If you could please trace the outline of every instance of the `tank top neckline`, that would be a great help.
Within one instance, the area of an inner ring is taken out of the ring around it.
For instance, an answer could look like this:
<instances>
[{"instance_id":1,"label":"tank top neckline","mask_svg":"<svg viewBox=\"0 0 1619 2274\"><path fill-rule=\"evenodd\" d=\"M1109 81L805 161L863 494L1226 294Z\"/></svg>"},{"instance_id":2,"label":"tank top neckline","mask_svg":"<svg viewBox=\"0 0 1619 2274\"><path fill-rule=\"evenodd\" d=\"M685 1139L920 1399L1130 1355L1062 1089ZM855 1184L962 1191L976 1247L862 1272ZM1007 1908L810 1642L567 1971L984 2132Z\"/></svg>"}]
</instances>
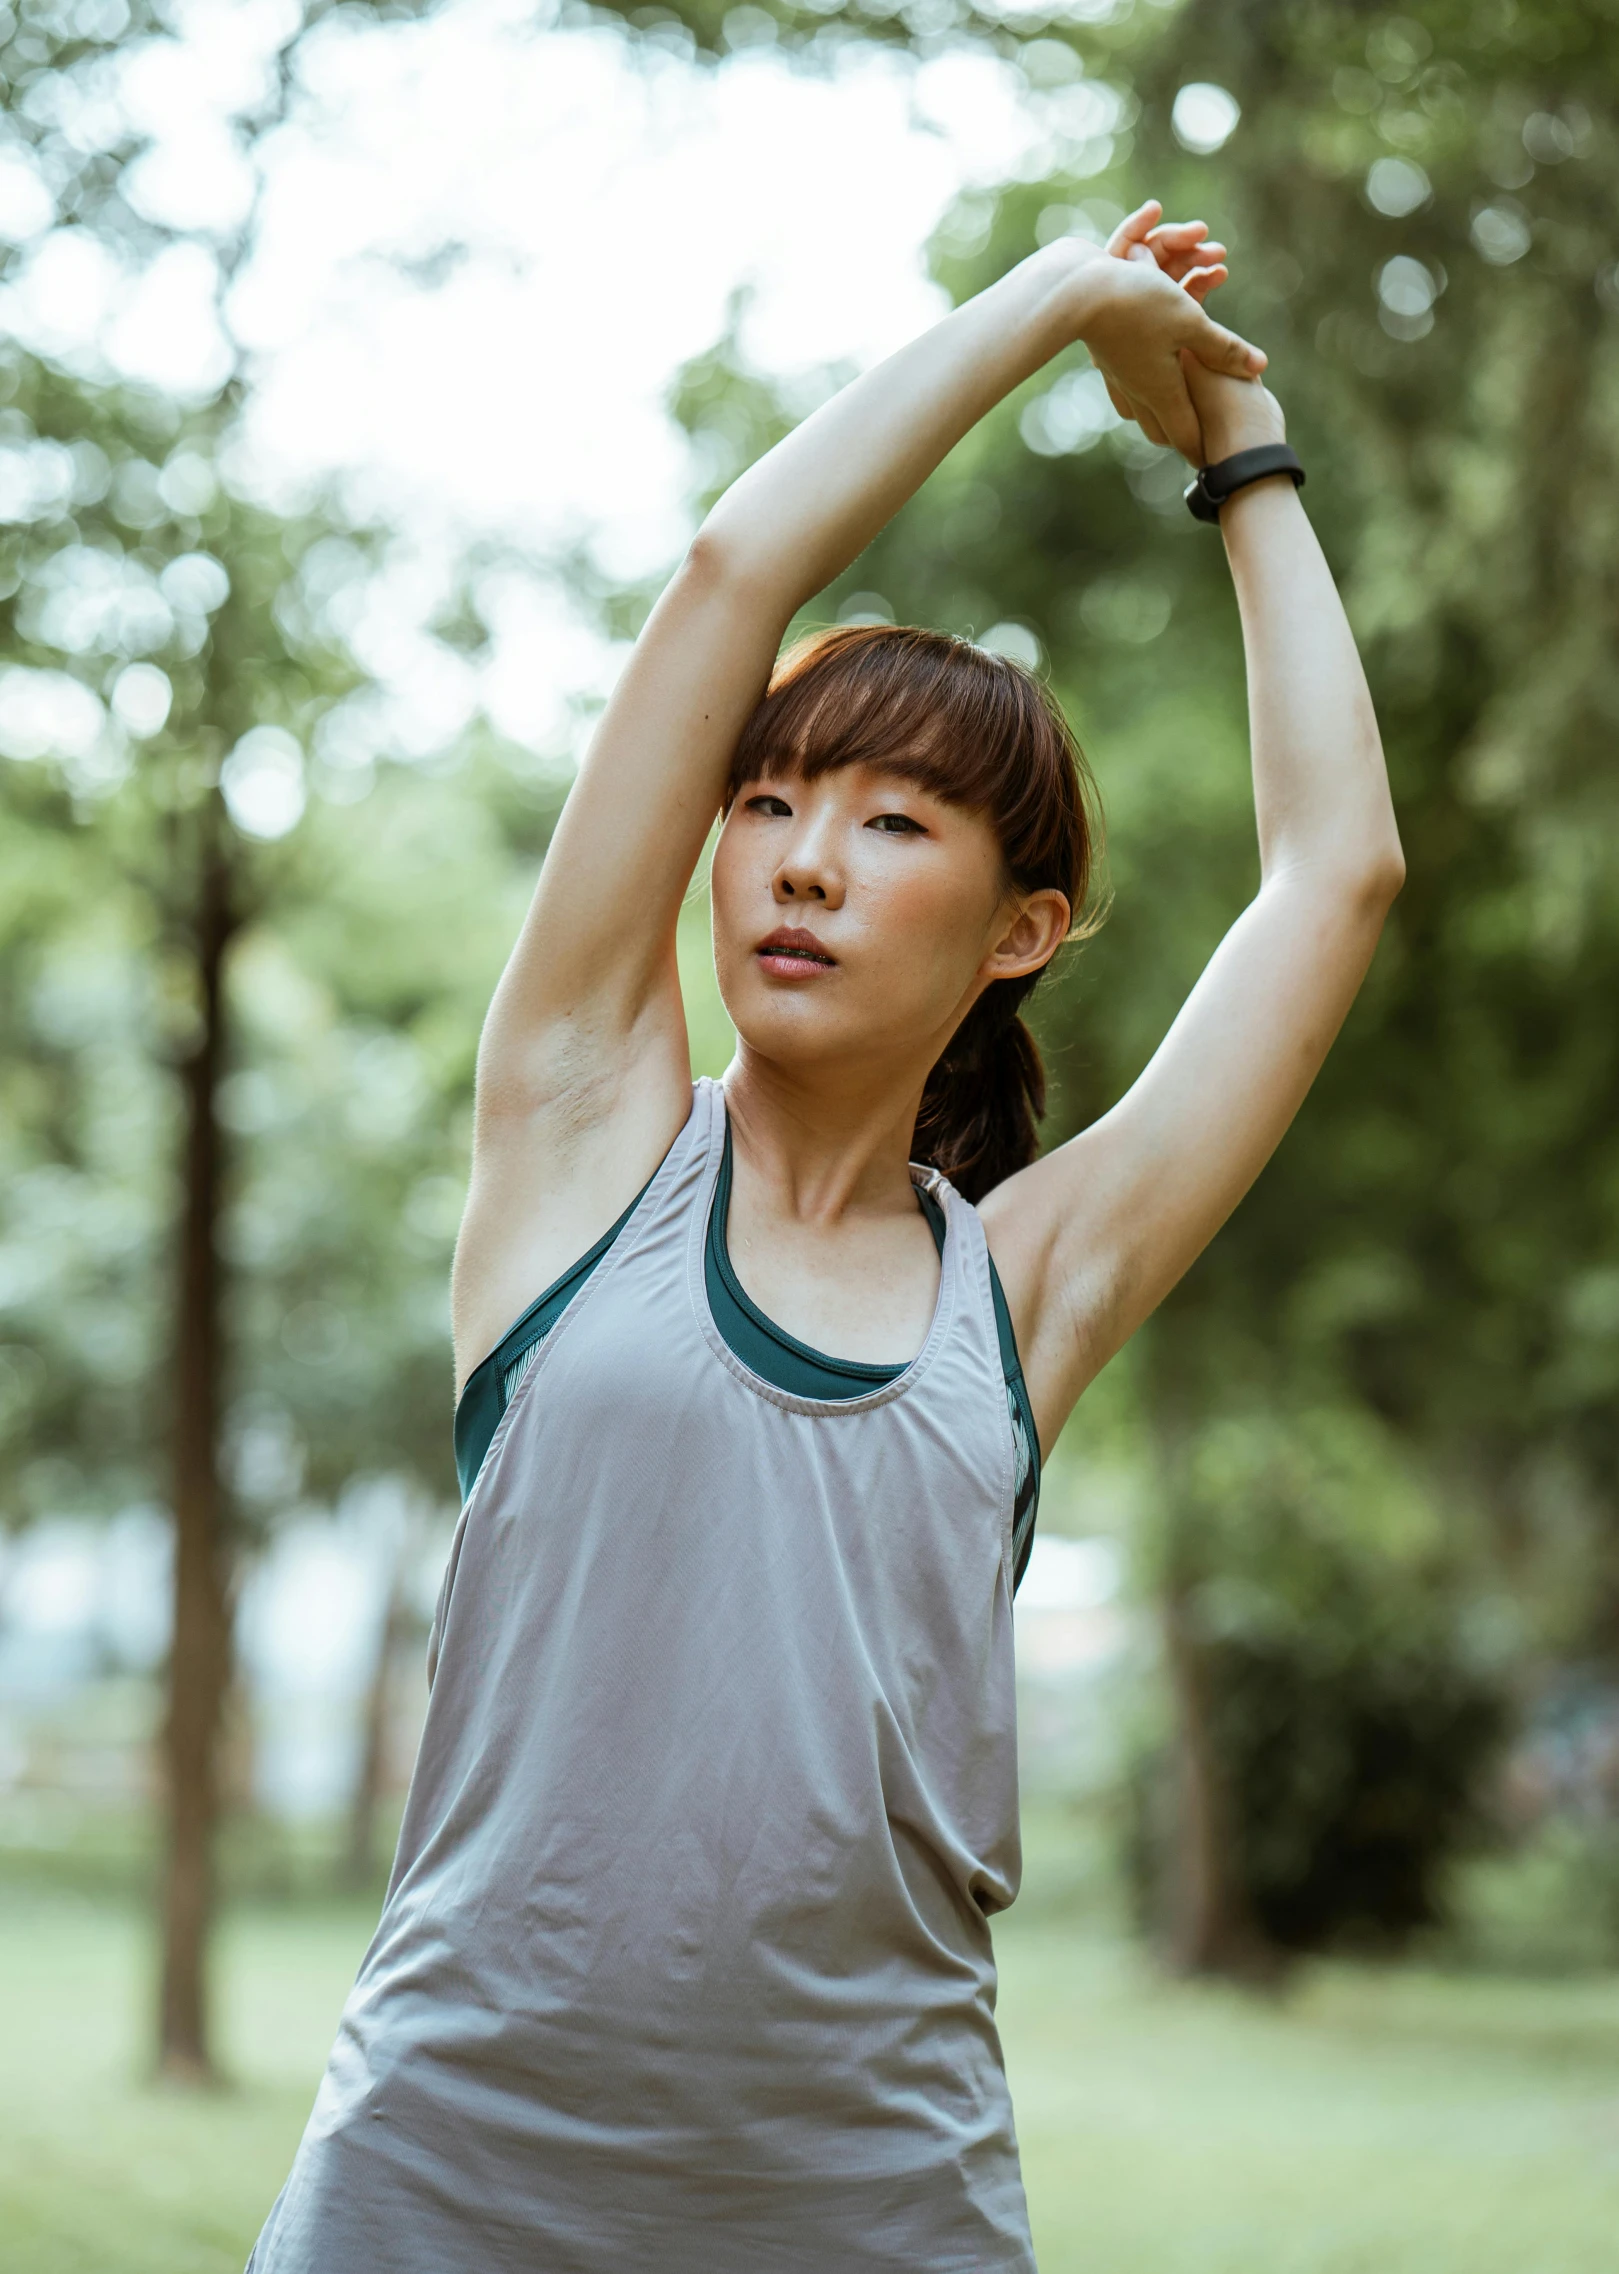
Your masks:
<instances>
[{"instance_id":1,"label":"tank top neckline","mask_svg":"<svg viewBox=\"0 0 1619 2274\"><path fill-rule=\"evenodd\" d=\"M694 1085L707 1107L707 1125L700 1139L706 1154L701 1171L701 1201L691 1211L688 1233L688 1282L692 1302L705 1342L727 1370L760 1398L787 1411L816 1416L860 1415L907 1395L928 1373L948 1332L956 1309L962 1260L958 1210L950 1205L952 1190L936 1171L911 1165L912 1184L930 1193L945 1210L944 1240L940 1250L940 1281L928 1332L917 1354L889 1378L862 1394L832 1398L810 1396L784 1390L755 1372L731 1347L720 1330L709 1303L706 1276L708 1226L722 1163L728 1114L722 1081L705 1075Z\"/></svg>"},{"instance_id":2,"label":"tank top neckline","mask_svg":"<svg viewBox=\"0 0 1619 2274\"><path fill-rule=\"evenodd\" d=\"M720 1167L710 1204L704 1267L710 1307L729 1347L758 1373L778 1386L809 1395L844 1399L894 1380L912 1361L858 1361L825 1352L798 1339L760 1308L743 1287L729 1253L728 1214L734 1187L734 1128L727 1111L724 1116ZM936 1197L913 1180L913 1188L939 1257L943 1256L946 1211ZM793 1372L803 1372L809 1379L792 1380Z\"/></svg>"}]
</instances>

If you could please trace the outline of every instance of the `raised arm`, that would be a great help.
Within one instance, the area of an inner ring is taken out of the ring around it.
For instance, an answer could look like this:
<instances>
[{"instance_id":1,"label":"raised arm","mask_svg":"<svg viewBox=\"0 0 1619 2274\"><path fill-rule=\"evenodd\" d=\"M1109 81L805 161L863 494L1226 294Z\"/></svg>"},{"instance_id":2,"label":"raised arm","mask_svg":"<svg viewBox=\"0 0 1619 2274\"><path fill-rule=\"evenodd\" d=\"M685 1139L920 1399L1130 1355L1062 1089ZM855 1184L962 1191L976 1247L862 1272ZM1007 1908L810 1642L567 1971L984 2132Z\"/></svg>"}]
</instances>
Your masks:
<instances>
[{"instance_id":1,"label":"raised arm","mask_svg":"<svg viewBox=\"0 0 1619 2274\"><path fill-rule=\"evenodd\" d=\"M982 414L1067 345L1083 338L1123 395L1194 452L1199 433L1179 358L1183 350L1230 371L1256 371L1264 359L1202 313L1194 246L1171 235L1167 254L1111 259L1073 240L1050 245L834 398L739 479L714 508L652 613L612 696L561 816L517 945L496 992L480 1047L472 1183L456 1259L452 1306L459 1382L520 1309L621 1211L661 1157L689 1109L690 1066L674 956L678 911L719 804L735 740L763 691L791 616L848 565Z\"/></svg>"},{"instance_id":2,"label":"raised arm","mask_svg":"<svg viewBox=\"0 0 1619 2274\"><path fill-rule=\"evenodd\" d=\"M1237 492L1221 509L1221 527L1239 602L1245 648L1261 875L1260 891L1223 941L1154 1057L1127 1095L1100 1121L994 1191L981 1209L1008 1290L1042 1439L1049 1446L1083 1388L1182 1276L1249 1188L1295 1115L1361 984L1404 868L1375 717L1355 646L1332 578L1290 478L1278 475ZM1263 386L1187 372L1210 462L1284 435L1280 410Z\"/></svg>"}]
</instances>

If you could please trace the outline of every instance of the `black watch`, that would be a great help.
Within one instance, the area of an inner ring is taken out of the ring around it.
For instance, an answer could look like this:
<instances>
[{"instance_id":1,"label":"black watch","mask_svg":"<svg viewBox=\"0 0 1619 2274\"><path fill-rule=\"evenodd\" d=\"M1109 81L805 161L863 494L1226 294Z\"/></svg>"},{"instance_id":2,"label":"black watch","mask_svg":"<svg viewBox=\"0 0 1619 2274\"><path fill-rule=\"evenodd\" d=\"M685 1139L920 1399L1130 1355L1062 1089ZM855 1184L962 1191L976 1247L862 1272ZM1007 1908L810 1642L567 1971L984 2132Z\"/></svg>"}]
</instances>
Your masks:
<instances>
[{"instance_id":1,"label":"black watch","mask_svg":"<svg viewBox=\"0 0 1619 2274\"><path fill-rule=\"evenodd\" d=\"M1285 442L1258 446L1238 452L1200 470L1182 493L1193 517L1205 523L1218 523L1220 507L1235 491L1255 481L1280 473L1288 473L1297 487L1302 487L1307 476L1295 452Z\"/></svg>"}]
</instances>

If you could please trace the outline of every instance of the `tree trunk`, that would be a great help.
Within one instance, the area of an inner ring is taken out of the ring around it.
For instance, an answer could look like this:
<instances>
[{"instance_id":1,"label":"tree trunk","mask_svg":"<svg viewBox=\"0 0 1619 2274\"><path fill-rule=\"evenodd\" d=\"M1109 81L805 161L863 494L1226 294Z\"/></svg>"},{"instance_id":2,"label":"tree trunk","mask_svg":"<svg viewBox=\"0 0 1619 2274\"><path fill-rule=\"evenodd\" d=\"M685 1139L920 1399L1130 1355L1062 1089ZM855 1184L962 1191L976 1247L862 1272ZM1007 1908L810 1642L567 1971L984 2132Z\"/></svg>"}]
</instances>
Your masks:
<instances>
[{"instance_id":1,"label":"tree trunk","mask_svg":"<svg viewBox=\"0 0 1619 2274\"><path fill-rule=\"evenodd\" d=\"M207 1969L215 1896L212 1848L219 1802L219 1737L230 1666L230 1610L219 1446L223 1371L221 1273L217 1243L223 1164L216 1104L226 1050L225 959L235 925L228 857L220 838L217 811L205 818L192 937L201 1028L179 1071L184 1098L183 1183L177 1229L176 1312L172 1392L172 1467L175 1533L173 1623L162 1746L166 1781L166 1847L163 1890L159 2073L178 2082L213 2082L217 2076L211 2048Z\"/></svg>"},{"instance_id":2,"label":"tree trunk","mask_svg":"<svg viewBox=\"0 0 1619 2274\"><path fill-rule=\"evenodd\" d=\"M1217 1973L1251 1980L1271 1975L1275 1960L1253 1919L1240 1879L1229 1799L1212 1729L1206 1660L1194 1630L1186 1588L1171 1586L1165 1607L1166 1655L1176 1710L1175 1785L1167 1955L1174 1970L1184 1974Z\"/></svg>"}]
</instances>

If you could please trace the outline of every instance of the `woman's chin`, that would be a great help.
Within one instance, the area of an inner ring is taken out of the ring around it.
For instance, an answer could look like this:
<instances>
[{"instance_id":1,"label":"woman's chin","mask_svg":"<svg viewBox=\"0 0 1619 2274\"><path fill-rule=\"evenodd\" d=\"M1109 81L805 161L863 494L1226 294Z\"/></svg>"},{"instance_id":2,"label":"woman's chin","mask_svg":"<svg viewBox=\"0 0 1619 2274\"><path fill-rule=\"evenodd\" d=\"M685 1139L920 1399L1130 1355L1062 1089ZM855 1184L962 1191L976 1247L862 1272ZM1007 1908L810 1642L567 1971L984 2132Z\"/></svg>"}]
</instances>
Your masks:
<instances>
[{"instance_id":1,"label":"woman's chin","mask_svg":"<svg viewBox=\"0 0 1619 2274\"><path fill-rule=\"evenodd\" d=\"M775 984L757 981L724 994L725 1007L741 1043L752 1054L775 1063L808 1065L830 1059L870 1053L874 1021L846 1000L832 1000L832 991L816 982Z\"/></svg>"}]
</instances>

